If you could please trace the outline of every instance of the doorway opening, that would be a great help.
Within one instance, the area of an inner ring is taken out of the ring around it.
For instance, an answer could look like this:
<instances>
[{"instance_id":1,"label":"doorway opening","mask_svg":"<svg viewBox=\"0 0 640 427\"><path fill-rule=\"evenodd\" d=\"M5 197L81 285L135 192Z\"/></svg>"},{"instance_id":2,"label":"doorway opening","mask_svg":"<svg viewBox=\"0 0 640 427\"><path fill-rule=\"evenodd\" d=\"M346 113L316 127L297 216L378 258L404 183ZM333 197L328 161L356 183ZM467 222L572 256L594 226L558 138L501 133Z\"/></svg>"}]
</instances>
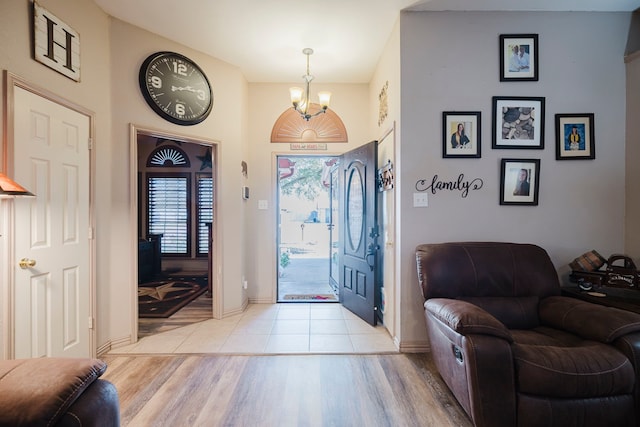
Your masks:
<instances>
[{"instance_id":1,"label":"doorway opening","mask_svg":"<svg viewBox=\"0 0 640 427\"><path fill-rule=\"evenodd\" d=\"M138 267L137 272L137 330L139 338L212 318L214 291L212 269L215 252L214 238L215 146L170 136L138 132L136 136L137 190Z\"/></svg>"},{"instance_id":2,"label":"doorway opening","mask_svg":"<svg viewBox=\"0 0 640 427\"><path fill-rule=\"evenodd\" d=\"M337 167L339 156L301 155L278 155L277 160L278 167L277 188L278 221L277 252L277 302L338 302L338 238Z\"/></svg>"}]
</instances>

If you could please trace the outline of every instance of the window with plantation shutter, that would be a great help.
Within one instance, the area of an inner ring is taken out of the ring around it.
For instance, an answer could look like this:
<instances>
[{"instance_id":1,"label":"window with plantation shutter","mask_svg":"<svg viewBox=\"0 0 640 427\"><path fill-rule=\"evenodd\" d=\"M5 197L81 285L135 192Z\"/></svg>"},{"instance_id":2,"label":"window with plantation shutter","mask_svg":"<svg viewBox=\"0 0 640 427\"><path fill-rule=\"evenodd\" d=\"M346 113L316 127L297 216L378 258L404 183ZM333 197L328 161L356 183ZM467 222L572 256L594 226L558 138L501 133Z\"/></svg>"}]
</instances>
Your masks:
<instances>
[{"instance_id":1,"label":"window with plantation shutter","mask_svg":"<svg viewBox=\"0 0 640 427\"><path fill-rule=\"evenodd\" d=\"M189 178L188 174L148 174L147 181L148 189L147 193L148 197L148 234L162 234L161 251L163 255L189 255Z\"/></svg>"},{"instance_id":2,"label":"window with plantation shutter","mask_svg":"<svg viewBox=\"0 0 640 427\"><path fill-rule=\"evenodd\" d=\"M213 180L210 174L196 174L197 186L197 255L204 255L208 254L208 230L207 223L211 223L213 220Z\"/></svg>"}]
</instances>

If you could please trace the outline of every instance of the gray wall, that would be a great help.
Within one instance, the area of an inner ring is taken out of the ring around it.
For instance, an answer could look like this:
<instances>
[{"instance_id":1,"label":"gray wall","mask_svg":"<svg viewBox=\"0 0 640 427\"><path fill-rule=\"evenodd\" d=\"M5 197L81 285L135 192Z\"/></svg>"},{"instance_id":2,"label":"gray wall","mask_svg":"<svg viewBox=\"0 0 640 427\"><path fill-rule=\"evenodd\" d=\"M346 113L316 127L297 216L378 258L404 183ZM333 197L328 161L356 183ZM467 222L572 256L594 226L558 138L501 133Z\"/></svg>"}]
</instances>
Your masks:
<instances>
[{"instance_id":1,"label":"gray wall","mask_svg":"<svg viewBox=\"0 0 640 427\"><path fill-rule=\"evenodd\" d=\"M623 250L624 237L625 167L625 66L623 62L631 14L623 13L416 12L401 14L402 116L401 168L401 274L403 291L402 342L426 340L421 298L416 282L414 250L417 244L428 242L482 240L529 242L541 245L549 252L562 278L568 275L567 263L587 250L596 249L605 256ZM492 96L541 96L546 98L544 150L491 149ZM499 82L499 34L539 33L539 82ZM539 206L499 206L499 165L502 158L541 159ZM441 112L454 111L482 111L482 159L442 159ZM557 160L555 156L555 113L595 113L596 160ZM417 179L431 179L436 173L442 180L455 180L462 172L467 179L482 178L484 187L463 199L458 191L441 191L429 197L429 208L414 208L412 196Z\"/></svg>"},{"instance_id":2,"label":"gray wall","mask_svg":"<svg viewBox=\"0 0 640 427\"><path fill-rule=\"evenodd\" d=\"M640 215L640 169L637 162L640 157L640 142L637 130L637 125L640 120L640 99L638 95L640 91L640 49L626 57L626 65L627 73L626 77L627 91L627 113L626 176L626 198L625 203L626 209L625 232L625 253L630 254L636 261L636 265L640 266L638 259L640 255L640 223L638 219ZM640 24L636 20L636 25Z\"/></svg>"}]
</instances>

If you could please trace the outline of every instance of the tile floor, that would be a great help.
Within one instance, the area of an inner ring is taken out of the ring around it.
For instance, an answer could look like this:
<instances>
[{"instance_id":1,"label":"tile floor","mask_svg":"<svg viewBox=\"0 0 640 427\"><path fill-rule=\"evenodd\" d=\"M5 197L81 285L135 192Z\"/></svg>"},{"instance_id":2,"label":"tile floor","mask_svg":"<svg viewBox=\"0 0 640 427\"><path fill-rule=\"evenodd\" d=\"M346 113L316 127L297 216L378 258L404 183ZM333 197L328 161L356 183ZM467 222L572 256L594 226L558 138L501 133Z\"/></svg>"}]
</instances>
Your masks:
<instances>
[{"instance_id":1,"label":"tile floor","mask_svg":"<svg viewBox=\"0 0 640 427\"><path fill-rule=\"evenodd\" d=\"M385 326L372 327L339 304L333 303L285 303L283 304L251 304L244 313L220 320L213 319L142 338L137 343L113 349L108 354L173 353L273 354L347 353L377 353L398 351Z\"/></svg>"}]
</instances>

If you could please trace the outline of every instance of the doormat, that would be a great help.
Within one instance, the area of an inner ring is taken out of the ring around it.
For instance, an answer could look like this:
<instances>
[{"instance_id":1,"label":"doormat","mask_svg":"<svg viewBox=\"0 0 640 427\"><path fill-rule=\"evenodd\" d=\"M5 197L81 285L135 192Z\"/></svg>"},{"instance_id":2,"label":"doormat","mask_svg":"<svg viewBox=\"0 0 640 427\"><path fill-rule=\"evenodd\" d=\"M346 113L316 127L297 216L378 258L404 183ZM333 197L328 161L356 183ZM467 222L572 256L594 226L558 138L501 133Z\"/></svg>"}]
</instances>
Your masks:
<instances>
[{"instance_id":1,"label":"doormat","mask_svg":"<svg viewBox=\"0 0 640 427\"><path fill-rule=\"evenodd\" d=\"M312 301L310 300L317 301L338 301L336 295L332 294L287 294L283 296L283 300L305 300Z\"/></svg>"},{"instance_id":2,"label":"doormat","mask_svg":"<svg viewBox=\"0 0 640 427\"><path fill-rule=\"evenodd\" d=\"M139 317L144 318L167 318L174 314L183 307L204 293L207 289L207 277L193 277L191 278L173 278L140 284L138 287L138 297Z\"/></svg>"}]
</instances>

